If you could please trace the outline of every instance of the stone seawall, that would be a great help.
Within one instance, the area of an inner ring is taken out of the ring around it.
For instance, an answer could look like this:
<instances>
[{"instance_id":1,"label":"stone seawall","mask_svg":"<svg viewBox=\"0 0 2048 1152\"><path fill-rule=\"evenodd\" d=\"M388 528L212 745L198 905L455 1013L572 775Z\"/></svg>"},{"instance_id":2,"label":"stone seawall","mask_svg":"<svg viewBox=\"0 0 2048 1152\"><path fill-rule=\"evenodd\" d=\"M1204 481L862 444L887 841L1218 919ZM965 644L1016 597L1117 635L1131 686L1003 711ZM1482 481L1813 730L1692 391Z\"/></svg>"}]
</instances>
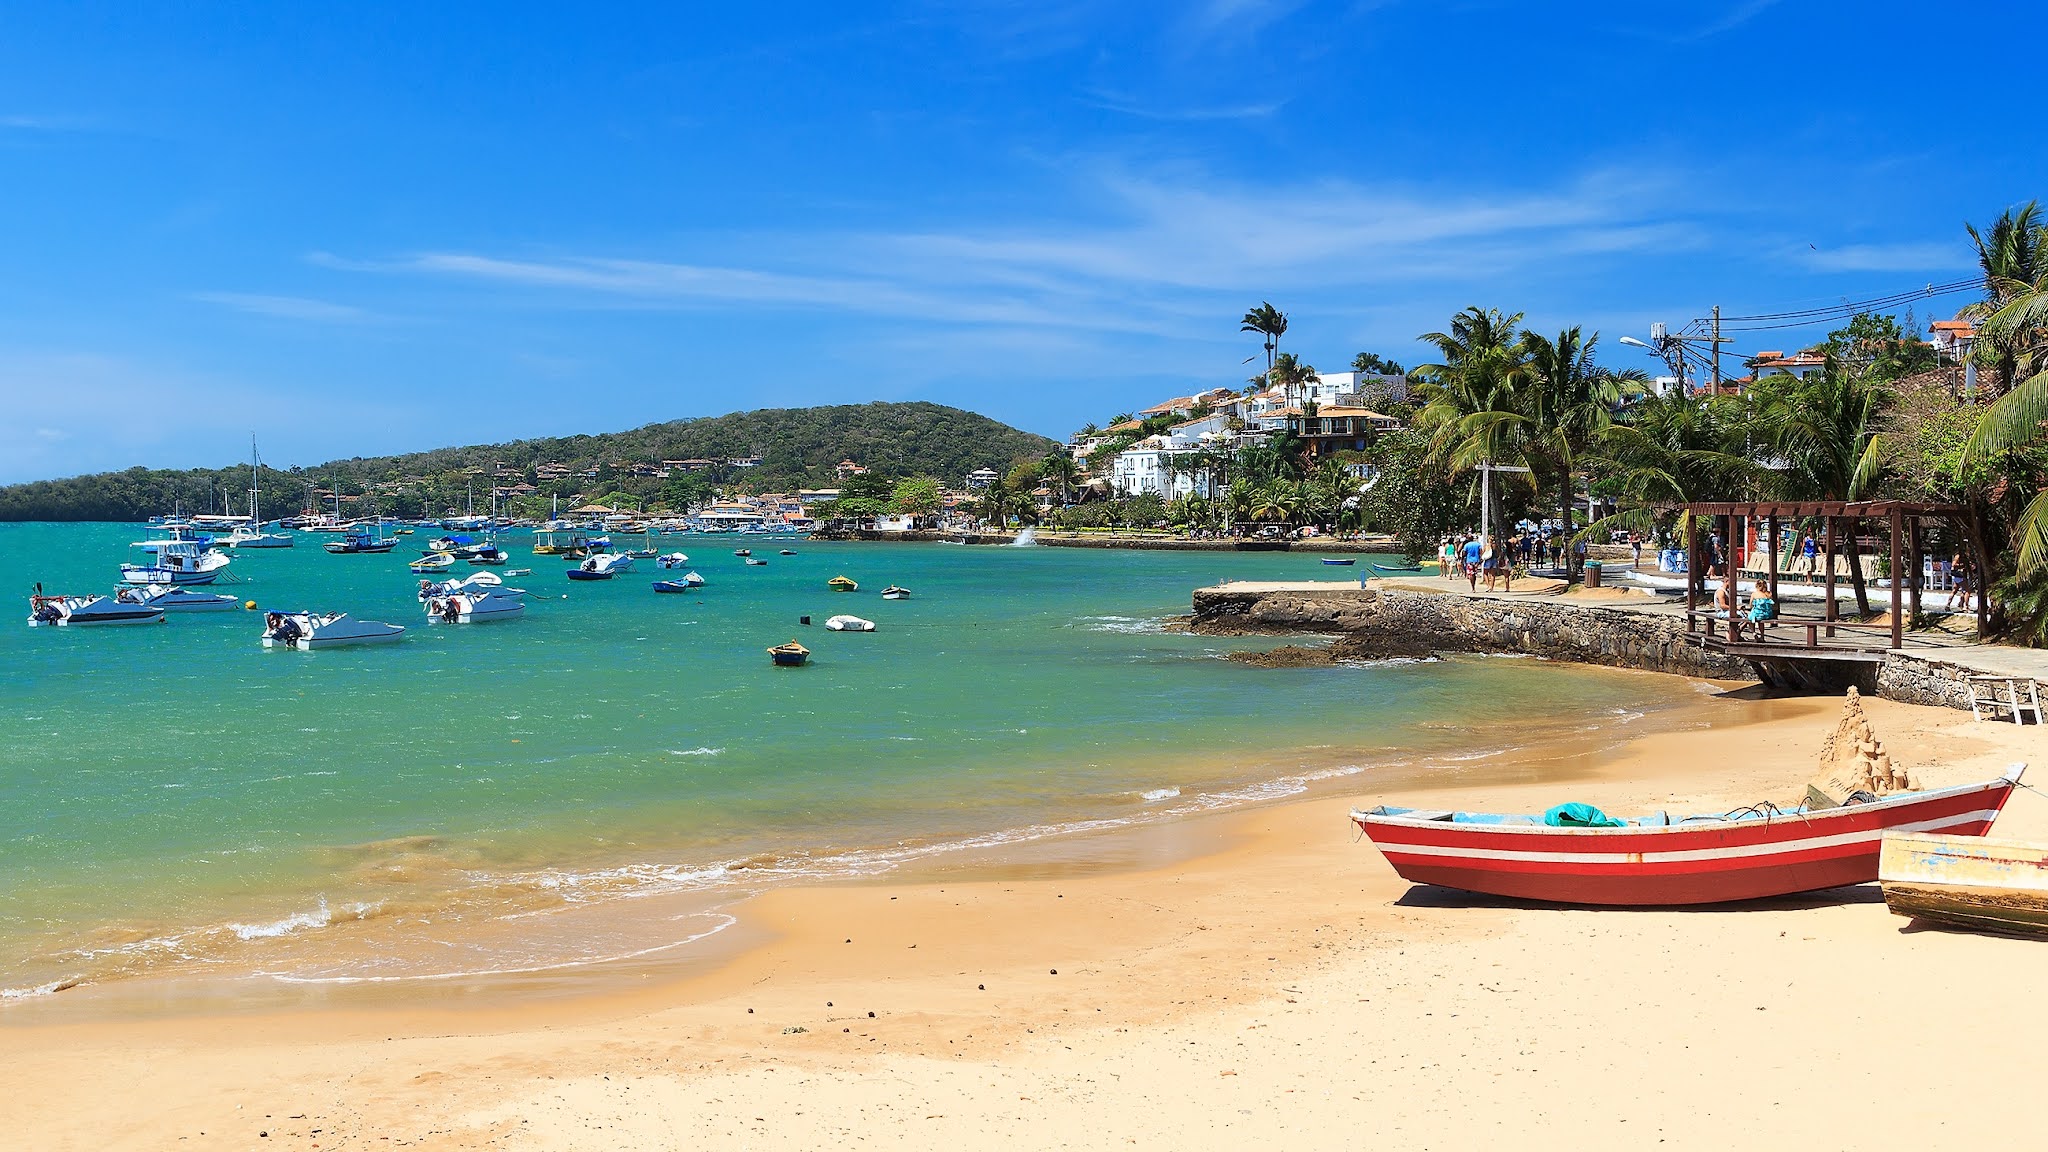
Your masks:
<instances>
[{"instance_id":1,"label":"stone seawall","mask_svg":"<svg viewBox=\"0 0 2048 1152\"><path fill-rule=\"evenodd\" d=\"M1352 633L1391 638L1419 638L1442 651L1528 654L1578 662L1715 679L1755 679L1747 661L1704 650L1685 641L1682 619L1558 602L1510 601L1372 588L1301 591L1237 590L1226 588L1196 590L1191 628L1217 634L1305 633Z\"/></svg>"}]
</instances>

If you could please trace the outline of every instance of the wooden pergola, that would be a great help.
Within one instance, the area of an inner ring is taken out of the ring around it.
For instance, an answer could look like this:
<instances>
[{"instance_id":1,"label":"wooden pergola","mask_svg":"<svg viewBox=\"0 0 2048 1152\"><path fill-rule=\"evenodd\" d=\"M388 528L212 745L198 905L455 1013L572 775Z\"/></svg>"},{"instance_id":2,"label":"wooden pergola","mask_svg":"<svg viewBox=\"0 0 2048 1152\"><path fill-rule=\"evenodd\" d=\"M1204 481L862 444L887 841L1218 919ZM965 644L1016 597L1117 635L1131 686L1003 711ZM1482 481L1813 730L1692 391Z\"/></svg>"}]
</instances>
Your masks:
<instances>
[{"instance_id":1,"label":"wooden pergola","mask_svg":"<svg viewBox=\"0 0 2048 1152\"><path fill-rule=\"evenodd\" d=\"M1831 639L1840 618L1835 596L1837 585L1835 557L1838 541L1848 540L1851 563L1861 563L1853 543L1859 522L1878 518L1888 525L1890 539L1890 648L1903 647L1906 616L1921 614L1921 575L1925 553L1925 524L1930 521L1951 525L1962 544L1976 596L1976 622L1980 636L1989 628L1989 607L1982 580L1989 567L1981 521L1973 508L1964 505L1915 503L1895 500L1722 503L1694 503L1681 506L1689 515L1687 537L1687 612L1695 612L1705 591L1706 565L1701 562L1701 520L1720 522L1722 539L1727 542L1728 582L1737 579L1736 545L1747 536L1736 528L1761 520L1765 525L1768 588L1773 599L1778 600L1780 522L1821 519L1824 535L1819 554L1827 556L1825 608L1826 633ZM1821 647L1811 637L1806 647L1817 652Z\"/></svg>"}]
</instances>

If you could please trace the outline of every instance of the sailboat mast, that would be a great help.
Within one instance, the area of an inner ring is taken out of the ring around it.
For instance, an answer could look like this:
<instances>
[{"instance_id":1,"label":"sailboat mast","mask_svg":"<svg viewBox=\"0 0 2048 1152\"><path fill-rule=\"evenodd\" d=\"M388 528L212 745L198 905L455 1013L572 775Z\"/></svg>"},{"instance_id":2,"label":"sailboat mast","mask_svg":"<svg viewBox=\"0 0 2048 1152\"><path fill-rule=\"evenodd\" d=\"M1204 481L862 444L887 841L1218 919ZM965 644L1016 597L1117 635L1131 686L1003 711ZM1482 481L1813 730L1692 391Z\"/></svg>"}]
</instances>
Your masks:
<instances>
[{"instance_id":1,"label":"sailboat mast","mask_svg":"<svg viewBox=\"0 0 2048 1152\"><path fill-rule=\"evenodd\" d=\"M250 498L251 530L260 530L261 525L259 483L260 459L257 452L255 436L252 431L252 476Z\"/></svg>"}]
</instances>

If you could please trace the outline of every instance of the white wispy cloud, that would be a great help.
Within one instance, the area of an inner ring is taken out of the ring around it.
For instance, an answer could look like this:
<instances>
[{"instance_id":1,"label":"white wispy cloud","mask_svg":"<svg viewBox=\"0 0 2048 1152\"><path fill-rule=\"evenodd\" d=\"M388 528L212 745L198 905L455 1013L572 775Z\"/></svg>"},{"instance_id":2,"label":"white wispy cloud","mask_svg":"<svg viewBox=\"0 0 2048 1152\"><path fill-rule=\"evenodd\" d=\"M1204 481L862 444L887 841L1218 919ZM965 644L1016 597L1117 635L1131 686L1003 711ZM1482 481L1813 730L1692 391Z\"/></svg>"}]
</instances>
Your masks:
<instances>
[{"instance_id":1,"label":"white wispy cloud","mask_svg":"<svg viewBox=\"0 0 2048 1152\"><path fill-rule=\"evenodd\" d=\"M1793 250L1791 255L1794 260L1809 269L1822 272L1873 272L1966 271L1974 266L1974 259L1966 245L1957 243L1920 242L1878 244L1855 244L1823 249L1811 246Z\"/></svg>"},{"instance_id":2,"label":"white wispy cloud","mask_svg":"<svg viewBox=\"0 0 2048 1152\"><path fill-rule=\"evenodd\" d=\"M331 323L359 323L382 319L378 315L359 307L297 296L216 291L191 293L190 299L247 313L285 319Z\"/></svg>"}]
</instances>

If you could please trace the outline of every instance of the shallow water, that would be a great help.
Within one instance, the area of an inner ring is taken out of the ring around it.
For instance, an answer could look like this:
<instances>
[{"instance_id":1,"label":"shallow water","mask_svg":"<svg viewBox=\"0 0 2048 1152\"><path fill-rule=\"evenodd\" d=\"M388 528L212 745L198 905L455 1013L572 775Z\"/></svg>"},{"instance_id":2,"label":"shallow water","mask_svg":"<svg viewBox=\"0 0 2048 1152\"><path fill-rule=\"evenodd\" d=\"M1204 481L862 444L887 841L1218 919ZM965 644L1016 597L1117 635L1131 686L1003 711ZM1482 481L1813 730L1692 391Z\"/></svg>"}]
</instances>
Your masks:
<instances>
[{"instance_id":1,"label":"shallow water","mask_svg":"<svg viewBox=\"0 0 2048 1152\"><path fill-rule=\"evenodd\" d=\"M788 542L726 536L664 538L662 550L687 550L708 586L687 595L654 595L650 561L610 583L571 583L521 535L507 537L530 606L523 619L478 626L425 627L406 565L430 530L386 556L327 556L309 535L295 549L237 555L226 590L267 607L337 609L409 626L398 645L304 653L261 649L254 612L184 614L159 627L27 629L25 595L32 580L62 592L109 589L136 526L0 524L0 584L23 594L0 634L0 694L9 738L0 745L0 989L17 999L62 982L192 970L263 973L277 980L403 978L550 968L682 947L730 922L716 907L737 893L801 877L880 873L936 854L1270 799L1377 765L1474 756L1556 731L1620 724L1675 702L1674 681L1502 659L1256 670L1219 658L1231 648L1271 645L1162 631L1161 617L1187 611L1190 589L1221 579L1345 579L1310 555ZM646 924L594 913L623 899L702 894ZM763 649L797 636L815 651L811 667L774 669ZM874 634L835 633L797 623L844 611L877 620ZM892 581L914 589L914 599L887 603L874 593ZM771 562L748 568L730 553L744 544ZM856 594L825 589L838 573L861 582Z\"/></svg>"}]
</instances>

